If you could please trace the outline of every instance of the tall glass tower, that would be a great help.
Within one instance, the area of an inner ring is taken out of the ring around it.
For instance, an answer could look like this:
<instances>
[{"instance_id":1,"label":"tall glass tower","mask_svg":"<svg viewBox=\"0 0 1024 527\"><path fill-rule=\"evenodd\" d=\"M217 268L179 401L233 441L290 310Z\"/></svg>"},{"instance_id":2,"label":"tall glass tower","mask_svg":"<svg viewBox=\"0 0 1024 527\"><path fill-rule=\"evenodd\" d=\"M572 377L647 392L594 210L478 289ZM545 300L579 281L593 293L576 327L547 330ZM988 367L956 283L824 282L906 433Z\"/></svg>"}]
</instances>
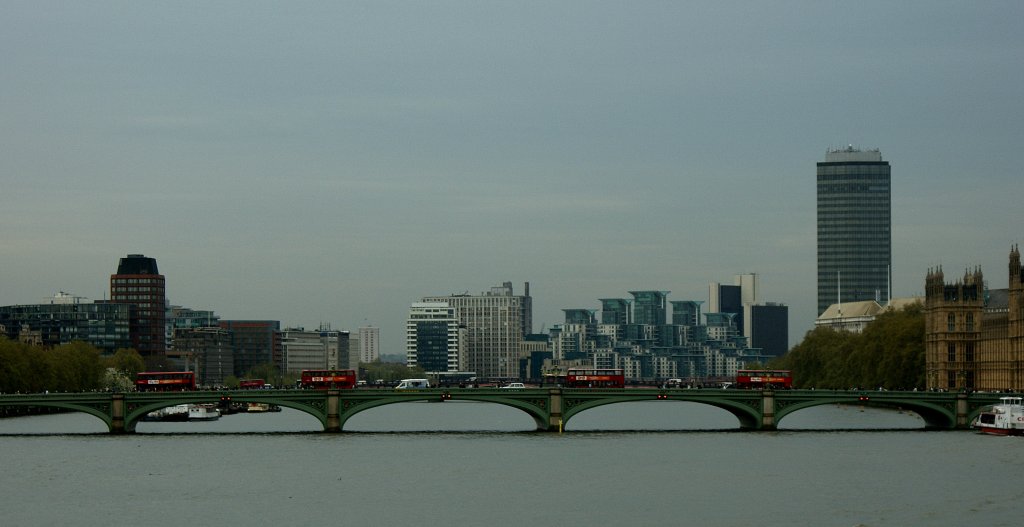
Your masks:
<instances>
[{"instance_id":1,"label":"tall glass tower","mask_svg":"<svg viewBox=\"0 0 1024 527\"><path fill-rule=\"evenodd\" d=\"M817 262L818 314L823 313L831 304L869 300L876 300L883 304L888 303L891 273L891 180L890 166L877 149L862 151L851 147L827 151L824 162L817 163Z\"/></svg>"}]
</instances>

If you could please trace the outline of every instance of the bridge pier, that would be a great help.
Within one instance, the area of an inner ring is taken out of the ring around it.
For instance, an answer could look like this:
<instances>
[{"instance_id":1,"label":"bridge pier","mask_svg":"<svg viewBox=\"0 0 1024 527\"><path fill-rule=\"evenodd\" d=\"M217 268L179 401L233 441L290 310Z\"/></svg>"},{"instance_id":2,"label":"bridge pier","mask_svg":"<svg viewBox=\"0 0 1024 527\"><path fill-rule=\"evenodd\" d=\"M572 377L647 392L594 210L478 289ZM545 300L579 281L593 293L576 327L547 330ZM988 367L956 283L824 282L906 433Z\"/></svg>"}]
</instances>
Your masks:
<instances>
[{"instance_id":1,"label":"bridge pier","mask_svg":"<svg viewBox=\"0 0 1024 527\"><path fill-rule=\"evenodd\" d=\"M563 401L562 390L559 388L553 388L549 390L549 410L547 426L543 431L554 432L562 432L564 423L563 420Z\"/></svg>"},{"instance_id":2,"label":"bridge pier","mask_svg":"<svg viewBox=\"0 0 1024 527\"><path fill-rule=\"evenodd\" d=\"M969 412L968 407L968 394L964 392L958 392L956 399L956 412L955 429L965 429L969 428L968 415Z\"/></svg>"},{"instance_id":3,"label":"bridge pier","mask_svg":"<svg viewBox=\"0 0 1024 527\"><path fill-rule=\"evenodd\" d=\"M122 434L126 432L125 423L125 395L122 393L112 393L111 410L111 419L109 425L109 431L113 434Z\"/></svg>"},{"instance_id":4,"label":"bridge pier","mask_svg":"<svg viewBox=\"0 0 1024 527\"><path fill-rule=\"evenodd\" d=\"M775 396L773 390L764 390L762 393L762 415L760 427L760 430L777 430L777 425L775 415Z\"/></svg>"},{"instance_id":5,"label":"bridge pier","mask_svg":"<svg viewBox=\"0 0 1024 527\"><path fill-rule=\"evenodd\" d=\"M340 394L338 390L328 390L326 404L326 413L325 432L341 432L341 423L339 411L340 403Z\"/></svg>"}]
</instances>

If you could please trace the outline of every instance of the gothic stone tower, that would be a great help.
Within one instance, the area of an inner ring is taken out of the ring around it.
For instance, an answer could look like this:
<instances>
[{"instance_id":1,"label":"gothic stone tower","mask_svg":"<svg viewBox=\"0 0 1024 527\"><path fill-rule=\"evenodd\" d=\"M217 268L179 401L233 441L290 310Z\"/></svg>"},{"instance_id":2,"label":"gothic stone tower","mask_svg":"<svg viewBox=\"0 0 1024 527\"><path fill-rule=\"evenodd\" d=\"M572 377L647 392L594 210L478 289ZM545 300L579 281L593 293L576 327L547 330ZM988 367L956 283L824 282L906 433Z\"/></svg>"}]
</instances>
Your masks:
<instances>
[{"instance_id":1,"label":"gothic stone tower","mask_svg":"<svg viewBox=\"0 0 1024 527\"><path fill-rule=\"evenodd\" d=\"M1019 249L1015 245L1009 254L1008 285L1006 290L986 291L981 270L965 273L963 279L953 284L945 284L942 269L930 270L926 280L925 323L927 383L929 389L1024 390L1024 269L1021 265Z\"/></svg>"},{"instance_id":2,"label":"gothic stone tower","mask_svg":"<svg viewBox=\"0 0 1024 527\"><path fill-rule=\"evenodd\" d=\"M1015 245L1010 254L1009 270L1008 303L1007 317L1008 321L1008 343L1011 373L1010 386L1018 390L1024 389L1024 268L1021 264L1019 248Z\"/></svg>"},{"instance_id":3,"label":"gothic stone tower","mask_svg":"<svg viewBox=\"0 0 1024 527\"><path fill-rule=\"evenodd\" d=\"M982 271L966 272L963 279L953 284L945 284L942 267L929 271L926 281L925 318L926 380L928 389L954 390L959 389L971 389L975 387L977 349L980 338L984 303L984 285Z\"/></svg>"}]
</instances>

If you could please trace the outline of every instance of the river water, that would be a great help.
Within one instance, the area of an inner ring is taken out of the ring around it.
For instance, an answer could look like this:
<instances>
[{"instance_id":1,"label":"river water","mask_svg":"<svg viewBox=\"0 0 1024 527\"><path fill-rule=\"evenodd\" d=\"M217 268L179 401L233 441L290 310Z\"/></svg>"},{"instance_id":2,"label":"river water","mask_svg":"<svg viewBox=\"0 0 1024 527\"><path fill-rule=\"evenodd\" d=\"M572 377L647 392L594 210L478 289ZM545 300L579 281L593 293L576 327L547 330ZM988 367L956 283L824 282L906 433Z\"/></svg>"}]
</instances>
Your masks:
<instances>
[{"instance_id":1,"label":"river water","mask_svg":"<svg viewBox=\"0 0 1024 527\"><path fill-rule=\"evenodd\" d=\"M408 403L377 408L352 417L344 427L352 433L322 434L318 420L296 411L232 415L213 422L140 423L136 435L109 436L100 420L81 413L0 420L0 516L5 525L333 525L471 525L508 526L683 525L906 526L1019 525L1024 505L1024 438L991 437L969 432L925 432L917 415L885 410L837 406L807 409L785 418L778 432L735 432L738 420L724 411L692 403L648 401L598 407L572 418L564 434L533 433L533 419L514 409L483 403Z\"/></svg>"}]
</instances>

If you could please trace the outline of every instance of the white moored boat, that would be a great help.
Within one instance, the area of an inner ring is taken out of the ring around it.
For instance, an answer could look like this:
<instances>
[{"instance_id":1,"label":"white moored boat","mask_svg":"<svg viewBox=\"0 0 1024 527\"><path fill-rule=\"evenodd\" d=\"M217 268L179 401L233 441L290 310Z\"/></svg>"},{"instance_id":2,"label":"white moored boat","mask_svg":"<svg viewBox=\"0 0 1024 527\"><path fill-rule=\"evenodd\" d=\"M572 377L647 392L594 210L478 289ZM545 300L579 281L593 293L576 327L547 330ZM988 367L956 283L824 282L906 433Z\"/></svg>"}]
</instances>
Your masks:
<instances>
[{"instance_id":1,"label":"white moored boat","mask_svg":"<svg viewBox=\"0 0 1024 527\"><path fill-rule=\"evenodd\" d=\"M197 421L202 420L206 421L219 419L221 415L220 410L214 405L199 404L195 405L190 405L188 411L188 419L191 421Z\"/></svg>"},{"instance_id":2,"label":"white moored boat","mask_svg":"<svg viewBox=\"0 0 1024 527\"><path fill-rule=\"evenodd\" d=\"M1022 397L1018 396L1000 398L1001 403L979 414L972 426L978 429L983 433L997 435L1024 435L1024 406L1022 406Z\"/></svg>"}]
</instances>

